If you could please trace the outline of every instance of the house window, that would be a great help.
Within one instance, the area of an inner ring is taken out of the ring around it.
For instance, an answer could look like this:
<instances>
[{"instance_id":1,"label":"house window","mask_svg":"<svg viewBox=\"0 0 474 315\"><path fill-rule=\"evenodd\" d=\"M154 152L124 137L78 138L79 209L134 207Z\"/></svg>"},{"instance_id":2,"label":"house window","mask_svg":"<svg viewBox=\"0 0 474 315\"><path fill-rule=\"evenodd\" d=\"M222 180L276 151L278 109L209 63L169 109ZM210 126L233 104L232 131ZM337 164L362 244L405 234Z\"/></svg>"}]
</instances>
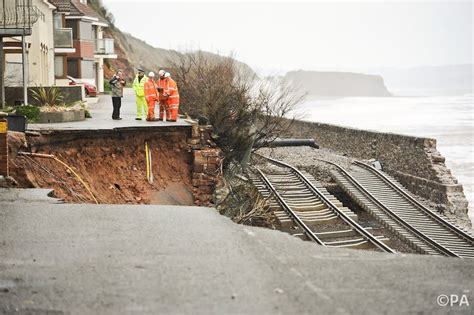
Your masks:
<instances>
[{"instance_id":1,"label":"house window","mask_svg":"<svg viewBox=\"0 0 474 315\"><path fill-rule=\"evenodd\" d=\"M62 14L55 13L53 17L53 21L54 29L59 29L63 27L63 25Z\"/></svg>"},{"instance_id":2,"label":"house window","mask_svg":"<svg viewBox=\"0 0 474 315\"><path fill-rule=\"evenodd\" d=\"M55 77L58 78L63 78L65 77L64 60L65 57L63 56L55 56L54 61L54 69Z\"/></svg>"},{"instance_id":3,"label":"house window","mask_svg":"<svg viewBox=\"0 0 474 315\"><path fill-rule=\"evenodd\" d=\"M79 63L77 59L68 59L67 62L67 68L68 76L70 76L74 78L80 78L79 71Z\"/></svg>"},{"instance_id":4,"label":"house window","mask_svg":"<svg viewBox=\"0 0 474 315\"><path fill-rule=\"evenodd\" d=\"M79 27L79 31L80 35L79 35L81 40L92 40L93 38L92 30L92 26L91 22L81 21L78 23Z\"/></svg>"},{"instance_id":5,"label":"house window","mask_svg":"<svg viewBox=\"0 0 474 315\"><path fill-rule=\"evenodd\" d=\"M78 22L77 20L66 20L66 26L67 28L71 28L73 32L73 39L75 40L79 39Z\"/></svg>"}]
</instances>

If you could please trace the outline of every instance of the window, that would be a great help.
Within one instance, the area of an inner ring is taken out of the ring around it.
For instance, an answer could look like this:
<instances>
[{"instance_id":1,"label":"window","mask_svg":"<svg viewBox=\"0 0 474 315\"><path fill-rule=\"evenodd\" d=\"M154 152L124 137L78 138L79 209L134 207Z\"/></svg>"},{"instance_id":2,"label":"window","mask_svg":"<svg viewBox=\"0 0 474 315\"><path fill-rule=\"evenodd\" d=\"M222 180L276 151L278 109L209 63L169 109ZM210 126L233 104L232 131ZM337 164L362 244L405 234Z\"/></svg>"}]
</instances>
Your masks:
<instances>
[{"instance_id":1,"label":"window","mask_svg":"<svg viewBox=\"0 0 474 315\"><path fill-rule=\"evenodd\" d=\"M63 25L62 14L56 13L55 13L53 17L53 21L54 29L59 29L63 27Z\"/></svg>"},{"instance_id":2,"label":"window","mask_svg":"<svg viewBox=\"0 0 474 315\"><path fill-rule=\"evenodd\" d=\"M78 21L76 20L66 20L66 28L71 28L73 32L73 39L75 40L79 39L78 25Z\"/></svg>"},{"instance_id":3,"label":"window","mask_svg":"<svg viewBox=\"0 0 474 315\"><path fill-rule=\"evenodd\" d=\"M79 23L79 27L80 39L85 40L92 40L93 38L92 30L92 26L91 22L80 21Z\"/></svg>"},{"instance_id":4,"label":"window","mask_svg":"<svg viewBox=\"0 0 474 315\"><path fill-rule=\"evenodd\" d=\"M80 78L79 71L79 63L77 59L68 59L67 62L67 69L68 75L74 78Z\"/></svg>"},{"instance_id":5,"label":"window","mask_svg":"<svg viewBox=\"0 0 474 315\"><path fill-rule=\"evenodd\" d=\"M54 69L55 77L58 78L63 78L65 77L64 60L65 57L63 56L55 56L54 61Z\"/></svg>"}]
</instances>

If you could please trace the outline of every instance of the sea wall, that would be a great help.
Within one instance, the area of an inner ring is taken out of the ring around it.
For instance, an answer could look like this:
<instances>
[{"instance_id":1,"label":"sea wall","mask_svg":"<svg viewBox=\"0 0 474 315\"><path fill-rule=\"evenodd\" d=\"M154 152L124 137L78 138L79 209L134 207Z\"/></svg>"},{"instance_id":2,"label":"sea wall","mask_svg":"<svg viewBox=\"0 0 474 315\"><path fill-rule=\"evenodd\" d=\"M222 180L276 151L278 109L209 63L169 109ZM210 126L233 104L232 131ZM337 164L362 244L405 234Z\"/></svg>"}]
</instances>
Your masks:
<instances>
[{"instance_id":1,"label":"sea wall","mask_svg":"<svg viewBox=\"0 0 474 315\"><path fill-rule=\"evenodd\" d=\"M363 130L327 124L301 121L295 121L287 136L301 138L314 138L321 148L331 150L342 155L346 155L358 159L375 159L381 162L385 171L394 177L413 193L434 203L438 210L451 217L467 219L468 203L464 195L462 185L458 183L445 164L445 158L437 151L435 139L417 137L388 133Z\"/></svg>"}]
</instances>

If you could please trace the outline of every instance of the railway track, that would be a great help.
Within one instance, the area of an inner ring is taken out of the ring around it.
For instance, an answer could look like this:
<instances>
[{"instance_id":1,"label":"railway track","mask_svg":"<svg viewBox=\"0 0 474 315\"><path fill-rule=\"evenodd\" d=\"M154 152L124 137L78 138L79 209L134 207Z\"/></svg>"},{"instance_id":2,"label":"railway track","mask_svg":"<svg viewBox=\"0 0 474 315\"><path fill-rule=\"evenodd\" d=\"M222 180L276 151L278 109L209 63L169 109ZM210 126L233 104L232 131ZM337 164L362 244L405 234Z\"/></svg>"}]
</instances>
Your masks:
<instances>
[{"instance_id":1,"label":"railway track","mask_svg":"<svg viewBox=\"0 0 474 315\"><path fill-rule=\"evenodd\" d=\"M283 228L287 228L288 231L297 236L307 238L316 243L323 246L353 248L371 248L386 252L394 253L396 252L384 243L389 240L383 236L376 236L356 222L357 217L350 209L343 207L341 203L309 175L283 162L259 155L270 163L273 169L264 171L257 168L250 177L254 184L262 195L270 200L270 205Z\"/></svg>"},{"instance_id":2,"label":"railway track","mask_svg":"<svg viewBox=\"0 0 474 315\"><path fill-rule=\"evenodd\" d=\"M466 258L474 258L474 240L472 236L450 222L444 217L434 212L413 198L405 188L393 178L369 165L361 162L356 162L351 167L350 172L331 162L324 161L333 165L336 169L331 173L336 181L348 195L377 220L417 251L426 254Z\"/></svg>"}]
</instances>

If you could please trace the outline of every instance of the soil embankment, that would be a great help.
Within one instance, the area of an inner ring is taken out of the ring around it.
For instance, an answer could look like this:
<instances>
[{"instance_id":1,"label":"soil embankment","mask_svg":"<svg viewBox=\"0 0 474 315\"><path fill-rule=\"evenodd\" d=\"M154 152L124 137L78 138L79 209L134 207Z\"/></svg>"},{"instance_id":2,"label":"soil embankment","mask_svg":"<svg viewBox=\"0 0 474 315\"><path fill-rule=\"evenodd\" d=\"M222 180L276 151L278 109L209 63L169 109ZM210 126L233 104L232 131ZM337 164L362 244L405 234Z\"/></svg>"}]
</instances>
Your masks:
<instances>
[{"instance_id":1,"label":"soil embankment","mask_svg":"<svg viewBox=\"0 0 474 315\"><path fill-rule=\"evenodd\" d=\"M90 133L78 135L71 134L31 136L27 137L27 148L22 148L22 151L31 151L37 153L53 155L71 167L89 187L98 202L102 204L168 204L193 205L191 178L191 156L186 143L186 134L178 132L142 132L137 131L119 132L115 131L100 135ZM11 176L23 187L54 188L54 197L63 199L69 203L93 203L94 199L77 177L63 165L51 158L19 155L15 153L22 141L9 141L17 148L11 148L10 164ZM152 184L148 182L146 172L145 142L148 142L151 151L154 180Z\"/></svg>"}]
</instances>

